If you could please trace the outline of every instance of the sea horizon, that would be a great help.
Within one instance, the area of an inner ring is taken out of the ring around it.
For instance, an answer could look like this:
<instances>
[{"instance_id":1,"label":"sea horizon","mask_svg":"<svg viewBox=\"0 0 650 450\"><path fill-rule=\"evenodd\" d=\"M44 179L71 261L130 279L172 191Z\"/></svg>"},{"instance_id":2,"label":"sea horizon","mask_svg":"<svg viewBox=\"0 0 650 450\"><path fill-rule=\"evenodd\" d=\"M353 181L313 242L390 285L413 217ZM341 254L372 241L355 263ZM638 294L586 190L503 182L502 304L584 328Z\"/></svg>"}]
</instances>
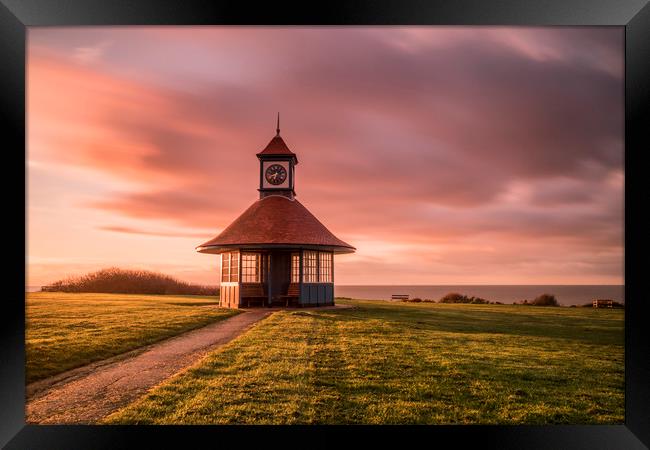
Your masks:
<instances>
[{"instance_id":1,"label":"sea horizon","mask_svg":"<svg viewBox=\"0 0 650 450\"><path fill-rule=\"evenodd\" d=\"M500 284L478 283L458 283L454 284L336 284L336 286L345 287L373 286L377 287L396 286L624 286L624 284L553 284Z\"/></svg>"},{"instance_id":2,"label":"sea horizon","mask_svg":"<svg viewBox=\"0 0 650 450\"><path fill-rule=\"evenodd\" d=\"M483 298L492 302L497 301L508 304L525 300L531 301L536 297L543 294L553 294L561 305L569 306L586 304L596 299L610 299L624 304L624 284L512 284L508 285L498 284L453 284L419 285L413 284L411 285L335 285L335 296L363 299L390 300L393 294L409 295L410 298L417 298L438 300L446 294L454 292L465 295Z\"/></svg>"},{"instance_id":3,"label":"sea horizon","mask_svg":"<svg viewBox=\"0 0 650 450\"><path fill-rule=\"evenodd\" d=\"M469 296L480 297L492 302L497 301L508 304L521 301L525 299L529 301L542 294L550 294L555 296L560 304L565 306L582 305L597 299L610 299L624 304L624 284L508 284L437 284L433 285L419 284L402 285L398 284L352 285L336 285L335 287L335 296L372 300L390 300L393 294L409 295L410 298L418 298L436 300L449 293L454 292ZM26 292L39 292L42 286L26 286Z\"/></svg>"}]
</instances>

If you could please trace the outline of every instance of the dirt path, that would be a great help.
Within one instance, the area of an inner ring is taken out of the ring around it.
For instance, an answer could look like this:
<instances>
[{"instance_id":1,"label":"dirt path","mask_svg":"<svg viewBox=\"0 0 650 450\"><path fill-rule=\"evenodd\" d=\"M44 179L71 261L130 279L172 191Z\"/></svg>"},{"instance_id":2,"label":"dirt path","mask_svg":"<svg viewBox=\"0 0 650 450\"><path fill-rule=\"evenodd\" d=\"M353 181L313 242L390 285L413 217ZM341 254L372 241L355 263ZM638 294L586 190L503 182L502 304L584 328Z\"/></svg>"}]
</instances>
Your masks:
<instances>
[{"instance_id":1,"label":"dirt path","mask_svg":"<svg viewBox=\"0 0 650 450\"><path fill-rule=\"evenodd\" d=\"M272 313L267 309L249 311L150 346L145 350L126 358L116 358L81 368L58 376L53 380L41 382L38 388L27 386L32 395L27 401L26 407L27 423L87 424L95 422L136 399L154 386L195 362L209 351L232 340L258 321Z\"/></svg>"}]
</instances>

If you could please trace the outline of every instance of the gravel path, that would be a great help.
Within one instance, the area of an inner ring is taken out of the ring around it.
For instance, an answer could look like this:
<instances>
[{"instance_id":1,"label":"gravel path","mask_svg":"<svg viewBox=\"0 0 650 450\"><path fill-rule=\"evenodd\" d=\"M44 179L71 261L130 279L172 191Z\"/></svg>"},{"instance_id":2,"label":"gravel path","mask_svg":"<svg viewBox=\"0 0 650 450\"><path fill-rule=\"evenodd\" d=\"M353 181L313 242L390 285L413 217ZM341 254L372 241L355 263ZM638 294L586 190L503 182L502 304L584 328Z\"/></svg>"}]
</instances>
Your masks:
<instances>
[{"instance_id":1,"label":"gravel path","mask_svg":"<svg viewBox=\"0 0 650 450\"><path fill-rule=\"evenodd\" d=\"M77 369L27 387L28 396L26 407L26 422L32 424L84 424L93 423L136 399L153 387L179 371L195 362L209 351L232 340L258 321L269 315L273 311L266 310L250 310L232 317L149 346L142 350Z\"/></svg>"}]
</instances>

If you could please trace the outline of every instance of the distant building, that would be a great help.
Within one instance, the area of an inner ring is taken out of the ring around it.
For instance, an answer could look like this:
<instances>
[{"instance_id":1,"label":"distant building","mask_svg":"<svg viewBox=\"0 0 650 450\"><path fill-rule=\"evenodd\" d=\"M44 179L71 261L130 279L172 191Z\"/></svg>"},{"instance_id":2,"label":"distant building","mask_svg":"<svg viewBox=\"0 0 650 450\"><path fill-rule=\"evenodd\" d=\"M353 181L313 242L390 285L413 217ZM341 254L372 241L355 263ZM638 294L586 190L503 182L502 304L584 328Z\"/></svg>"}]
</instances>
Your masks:
<instances>
[{"instance_id":1,"label":"distant building","mask_svg":"<svg viewBox=\"0 0 650 450\"><path fill-rule=\"evenodd\" d=\"M254 306L321 306L334 304L334 254L355 252L355 248L335 236L295 198L295 167L298 163L297 155L289 149L280 135L279 118L276 135L257 156L260 162L259 193L260 198L217 236L195 248L198 252L221 254L220 306L234 308Z\"/></svg>"}]
</instances>

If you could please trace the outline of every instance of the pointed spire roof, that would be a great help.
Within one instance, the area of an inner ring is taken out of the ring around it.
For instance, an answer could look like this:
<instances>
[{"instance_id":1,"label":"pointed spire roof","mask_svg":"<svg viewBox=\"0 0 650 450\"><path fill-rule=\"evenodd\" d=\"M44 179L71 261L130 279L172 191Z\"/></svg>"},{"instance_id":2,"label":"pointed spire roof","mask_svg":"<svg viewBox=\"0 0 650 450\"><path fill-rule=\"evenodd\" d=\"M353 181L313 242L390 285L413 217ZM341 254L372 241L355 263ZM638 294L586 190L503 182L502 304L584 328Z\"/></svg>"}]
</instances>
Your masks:
<instances>
[{"instance_id":1,"label":"pointed spire roof","mask_svg":"<svg viewBox=\"0 0 650 450\"><path fill-rule=\"evenodd\" d=\"M296 154L291 151L286 144L280 135L280 116L278 111L277 119L276 134L267 145L260 153L257 153L257 156L264 155L283 156L285 155L292 156L295 160L296 165L298 163Z\"/></svg>"}]
</instances>

